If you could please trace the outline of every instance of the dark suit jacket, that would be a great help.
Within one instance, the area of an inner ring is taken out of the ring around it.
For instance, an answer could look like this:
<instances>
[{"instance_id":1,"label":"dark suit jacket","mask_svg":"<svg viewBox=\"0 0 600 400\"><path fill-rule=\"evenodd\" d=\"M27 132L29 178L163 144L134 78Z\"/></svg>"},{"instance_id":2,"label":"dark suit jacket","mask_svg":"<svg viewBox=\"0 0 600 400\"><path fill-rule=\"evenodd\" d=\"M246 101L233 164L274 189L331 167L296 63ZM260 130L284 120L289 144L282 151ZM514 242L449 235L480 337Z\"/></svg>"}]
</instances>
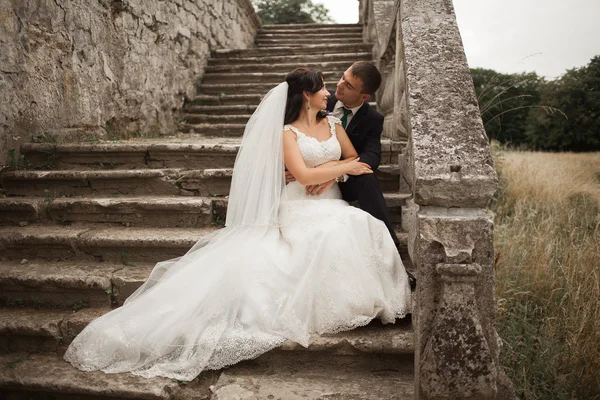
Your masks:
<instances>
[{"instance_id":1,"label":"dark suit jacket","mask_svg":"<svg viewBox=\"0 0 600 400\"><path fill-rule=\"evenodd\" d=\"M376 111L375 111L366 101L352 118L346 130L351 141L360 157L360 161L369 164L373 170L377 169L381 160L381 136L383 128L384 117ZM330 91L331 95L328 100L327 110L332 112L337 102L334 92Z\"/></svg>"}]
</instances>

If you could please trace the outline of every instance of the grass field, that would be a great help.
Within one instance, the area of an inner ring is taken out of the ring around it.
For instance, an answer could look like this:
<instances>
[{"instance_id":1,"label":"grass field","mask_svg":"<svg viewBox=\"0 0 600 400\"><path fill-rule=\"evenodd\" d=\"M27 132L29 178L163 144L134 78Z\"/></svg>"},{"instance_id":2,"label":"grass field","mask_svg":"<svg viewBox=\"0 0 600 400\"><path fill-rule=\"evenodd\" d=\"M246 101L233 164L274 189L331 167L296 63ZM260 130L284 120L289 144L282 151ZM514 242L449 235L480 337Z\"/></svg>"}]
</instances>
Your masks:
<instances>
[{"instance_id":1,"label":"grass field","mask_svg":"<svg viewBox=\"0 0 600 400\"><path fill-rule=\"evenodd\" d=\"M494 152L500 180L499 189L490 206L495 213L495 233L497 302L498 306L497 327L504 344L501 357L506 373L513 382L521 399L551 400L558 399L600 400L600 153L575 154L569 153L554 154L550 153L506 151L498 149Z\"/></svg>"}]
</instances>

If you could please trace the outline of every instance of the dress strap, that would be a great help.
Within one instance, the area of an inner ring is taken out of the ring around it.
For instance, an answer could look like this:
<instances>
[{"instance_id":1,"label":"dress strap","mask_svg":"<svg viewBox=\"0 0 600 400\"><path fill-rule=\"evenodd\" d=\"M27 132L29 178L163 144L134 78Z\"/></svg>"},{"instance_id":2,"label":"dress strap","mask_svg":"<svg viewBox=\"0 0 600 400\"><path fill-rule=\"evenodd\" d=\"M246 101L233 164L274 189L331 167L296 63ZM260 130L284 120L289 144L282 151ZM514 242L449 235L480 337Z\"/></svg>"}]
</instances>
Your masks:
<instances>
[{"instance_id":1,"label":"dress strap","mask_svg":"<svg viewBox=\"0 0 600 400\"><path fill-rule=\"evenodd\" d=\"M340 124L341 126L341 120L338 118L332 115L328 115L327 117L330 127L330 132L332 136L336 136L336 129L335 124Z\"/></svg>"},{"instance_id":2,"label":"dress strap","mask_svg":"<svg viewBox=\"0 0 600 400\"><path fill-rule=\"evenodd\" d=\"M284 131L288 131L289 130L293 131L296 135L296 137L301 136L306 136L305 134L300 131L295 127L291 125L287 124L288 125L284 125Z\"/></svg>"}]
</instances>

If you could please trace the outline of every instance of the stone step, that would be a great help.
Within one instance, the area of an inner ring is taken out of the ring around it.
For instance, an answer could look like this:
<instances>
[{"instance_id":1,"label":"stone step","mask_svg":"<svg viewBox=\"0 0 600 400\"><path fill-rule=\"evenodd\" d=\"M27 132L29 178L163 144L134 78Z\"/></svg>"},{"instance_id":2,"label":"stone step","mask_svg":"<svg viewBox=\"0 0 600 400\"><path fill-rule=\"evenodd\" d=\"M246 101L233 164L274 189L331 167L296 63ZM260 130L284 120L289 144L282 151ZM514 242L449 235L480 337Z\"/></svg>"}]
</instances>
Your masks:
<instances>
[{"instance_id":1,"label":"stone step","mask_svg":"<svg viewBox=\"0 0 600 400\"><path fill-rule=\"evenodd\" d=\"M296 31L290 30L284 31L281 30L277 31L258 31L256 38L257 40L272 39L310 39L312 40L317 39L329 40L340 39L344 40L353 39L357 39L362 40L362 30L344 31L314 31L310 32L304 31Z\"/></svg>"},{"instance_id":2,"label":"stone step","mask_svg":"<svg viewBox=\"0 0 600 400\"><path fill-rule=\"evenodd\" d=\"M160 400L208 398L211 394L208 386L218 379L218 374L209 372L203 376L209 377L214 374L214 378L203 379L184 385L167 378L143 378L129 373L115 374L106 374L100 371L92 372L85 372L79 371L63 360L62 355L52 354L22 354L17 353L0 356L0 392L6 394L8 400L45 400L50 399L63 400L86 399L105 400L128 399Z\"/></svg>"},{"instance_id":3,"label":"stone step","mask_svg":"<svg viewBox=\"0 0 600 400\"><path fill-rule=\"evenodd\" d=\"M145 195L154 194L173 195L180 194L181 190L178 186L178 181L182 176L183 171L176 169L148 169L142 170L83 171L78 170L66 171L15 171L6 173L1 176L3 186L6 194L22 196L46 196L49 203L54 197L85 196L94 194L114 196L125 195Z\"/></svg>"},{"instance_id":4,"label":"stone step","mask_svg":"<svg viewBox=\"0 0 600 400\"><path fill-rule=\"evenodd\" d=\"M305 45L298 47L283 46L245 49L223 49L214 51L213 57L218 58L230 58L239 57L243 58L250 57L276 56L302 55L319 55L337 53L354 53L371 52L373 44L366 43L354 44L334 44Z\"/></svg>"},{"instance_id":5,"label":"stone step","mask_svg":"<svg viewBox=\"0 0 600 400\"><path fill-rule=\"evenodd\" d=\"M14 197L0 198L0 226L26 226L33 223L51 223L66 224L81 223L110 224L131 227L174 228L195 228L223 226L226 217L228 198L222 198L146 196L142 197L104 197L86 196L79 198L55 198L50 201L37 197ZM402 221L401 208L411 195L407 193L383 193L393 223L399 225Z\"/></svg>"},{"instance_id":6,"label":"stone step","mask_svg":"<svg viewBox=\"0 0 600 400\"><path fill-rule=\"evenodd\" d=\"M335 62L340 62L345 61L351 63L355 61L367 61L372 60L372 54L369 50L365 52L346 52L332 53L292 55L267 55L260 57L215 58L209 58L207 71L216 66L232 66L242 64L258 64L267 70L272 66L283 64L290 65L290 71L294 68L308 63Z\"/></svg>"},{"instance_id":7,"label":"stone step","mask_svg":"<svg viewBox=\"0 0 600 400\"><path fill-rule=\"evenodd\" d=\"M285 25L274 25L273 27L263 28L258 30L257 35L264 35L281 33L284 34L296 34L300 33L305 34L332 34L355 33L362 33L362 26L341 27L336 25L326 25L318 27L300 27Z\"/></svg>"},{"instance_id":8,"label":"stone step","mask_svg":"<svg viewBox=\"0 0 600 400\"><path fill-rule=\"evenodd\" d=\"M220 73L208 73L204 75L202 81L197 84L199 85L204 85L227 84L238 83L247 85L252 84L257 84L272 83L276 84L282 82L290 70L282 72L242 72ZM337 70L331 70L323 71L326 82L328 81L337 83L345 70L348 66L346 64L345 68L341 68ZM253 71L260 70L260 66Z\"/></svg>"},{"instance_id":9,"label":"stone step","mask_svg":"<svg viewBox=\"0 0 600 400\"><path fill-rule=\"evenodd\" d=\"M231 181L232 168L205 169L197 170L177 168L165 169L130 169L108 170L63 170L41 171L14 171L3 174L1 178L5 194L12 196L43 196L49 204L56 197L109 196L117 198L121 196L152 195L184 195L210 197L228 195ZM375 173L380 181L383 192L398 193L400 186L400 168L395 165L381 165Z\"/></svg>"},{"instance_id":10,"label":"stone step","mask_svg":"<svg viewBox=\"0 0 600 400\"><path fill-rule=\"evenodd\" d=\"M190 134L181 134L182 138L176 137L169 137L151 140L130 140L122 142L112 142L61 144L57 145L28 143L21 146L21 152L24 156L26 161L32 164L46 161L47 153L51 152L55 169L67 170L76 169L117 169L168 168L192 168L196 169L215 168L232 168L241 142L241 138L190 138ZM401 150L400 146L395 144L393 152L397 153ZM206 112L203 107L194 110ZM385 144L381 147L386 148Z\"/></svg>"},{"instance_id":11,"label":"stone step","mask_svg":"<svg viewBox=\"0 0 600 400\"><path fill-rule=\"evenodd\" d=\"M147 227L127 227L100 225L50 225L33 223L26 226L0 226L0 260L47 259L53 260L94 259L105 261L136 262L156 262L180 256L184 254L199 240L214 232L221 226L223 221L222 217L219 224L197 228ZM401 220L401 211L398 205L402 205L409 195L398 194L386 195L386 201L391 209L393 222L398 225ZM398 232L402 248L406 247L407 235L403 232ZM222 216L226 212L226 201L220 204Z\"/></svg>"},{"instance_id":12,"label":"stone step","mask_svg":"<svg viewBox=\"0 0 600 400\"><path fill-rule=\"evenodd\" d=\"M224 200L198 197L184 197L180 196L172 197L150 196L148 197L97 198L80 199L70 198L55 199L48 207L48 214L51 219L58 222L65 222L116 223L128 226L164 228L198 228L224 225L226 207L218 207Z\"/></svg>"},{"instance_id":13,"label":"stone step","mask_svg":"<svg viewBox=\"0 0 600 400\"><path fill-rule=\"evenodd\" d=\"M190 106L227 106L250 107L253 109L259 104L264 94L257 93L235 94L230 94L220 93L218 94L200 94L195 97L189 102L186 103L186 109ZM377 103L373 102L368 103L377 110Z\"/></svg>"},{"instance_id":14,"label":"stone step","mask_svg":"<svg viewBox=\"0 0 600 400\"><path fill-rule=\"evenodd\" d=\"M2 259L7 260L37 259L62 260L92 260L128 263L135 262L156 262L182 256L199 240L214 232L218 228L160 228L88 226L65 226L32 224L25 227L0 227L0 248Z\"/></svg>"},{"instance_id":15,"label":"stone step","mask_svg":"<svg viewBox=\"0 0 600 400\"><path fill-rule=\"evenodd\" d=\"M219 115L211 114L200 114L187 112L183 114L183 123L188 124L246 124L250 118L252 114L238 114L240 115L230 114Z\"/></svg>"},{"instance_id":16,"label":"stone step","mask_svg":"<svg viewBox=\"0 0 600 400\"><path fill-rule=\"evenodd\" d=\"M177 168L167 169L81 170L25 171L14 171L3 174L1 178L5 194L12 196L43 196L49 204L55 197L112 196L116 198L122 196L151 195L184 195L210 197L228 195L231 181L232 168L205 169L197 170ZM400 168L395 165L381 165L375 173L380 181L383 192L398 193L400 186Z\"/></svg>"},{"instance_id":17,"label":"stone step","mask_svg":"<svg viewBox=\"0 0 600 400\"><path fill-rule=\"evenodd\" d=\"M32 307L38 309L56 308L75 311L85 308L109 307L122 305L125 300L146 281L156 262L139 262L127 261L127 257L120 262L98 262L94 260L76 260L68 261L42 260L38 259L21 261L8 261L0 262L0 304L6 307Z\"/></svg>"},{"instance_id":18,"label":"stone step","mask_svg":"<svg viewBox=\"0 0 600 400\"><path fill-rule=\"evenodd\" d=\"M283 81L283 77L279 80L273 78L272 82L250 83L229 83L207 84L204 83L197 85L197 92L203 94L216 94L221 96L236 93L243 93L248 94L255 93L264 95ZM338 79L333 80L331 76L328 81L324 81L327 88L334 88L338 82Z\"/></svg>"},{"instance_id":19,"label":"stone step","mask_svg":"<svg viewBox=\"0 0 600 400\"><path fill-rule=\"evenodd\" d=\"M1 344L0 353L5 354L16 352L36 353L57 352L64 343L69 343L89 322L110 308L102 309L102 313L97 311L100 309L87 309L76 312L69 309L61 310L17 308L2 308L0 312L0 338ZM85 322L81 323L82 318Z\"/></svg>"},{"instance_id":20,"label":"stone step","mask_svg":"<svg viewBox=\"0 0 600 400\"><path fill-rule=\"evenodd\" d=\"M281 351L273 351L256 359L240 363L221 371L206 371L191 382L181 382L165 378L142 378L129 373L113 374L79 371L63 360L60 354L35 354L29 355L21 353L0 356L0 391L8 396L7 400L86 399L146 399L150 400L197 399L215 400L252 399L271 399L302 400L306 399L405 400L414 398L414 358L409 355L362 354L358 356L352 355L331 355L325 352L305 352L298 354Z\"/></svg>"},{"instance_id":21,"label":"stone step","mask_svg":"<svg viewBox=\"0 0 600 400\"><path fill-rule=\"evenodd\" d=\"M313 354L302 353L292 358L281 352L271 352L255 360L235 365L223 371L212 389L214 393L210 400L237 399L277 399L294 400L315 399L382 400L408 400L414 398L414 360L412 356L392 355L330 356L325 353Z\"/></svg>"},{"instance_id":22,"label":"stone step","mask_svg":"<svg viewBox=\"0 0 600 400\"><path fill-rule=\"evenodd\" d=\"M261 35L256 37L255 42L255 46L258 48L267 45L275 44L282 45L313 45L342 44L348 44L350 45L363 43L362 34L350 34L338 35L334 34L326 35L314 34L316 35L292 34L276 34L272 35Z\"/></svg>"},{"instance_id":23,"label":"stone step","mask_svg":"<svg viewBox=\"0 0 600 400\"><path fill-rule=\"evenodd\" d=\"M290 49L301 48L312 44L306 42L302 43L298 43L291 41L287 42L279 41L275 41L271 42L261 42L257 43L255 49L263 49L280 48L286 46ZM362 41L358 41L351 43L344 43L349 46L362 43ZM318 42L313 45L324 44L327 42L322 42L320 43Z\"/></svg>"},{"instance_id":24,"label":"stone step","mask_svg":"<svg viewBox=\"0 0 600 400\"><path fill-rule=\"evenodd\" d=\"M244 134L245 123L232 124L196 124L180 123L179 129L181 132L204 135L204 136L213 138L220 137L240 137Z\"/></svg>"},{"instance_id":25,"label":"stone step","mask_svg":"<svg viewBox=\"0 0 600 400\"><path fill-rule=\"evenodd\" d=\"M6 307L0 309L0 337L2 341L0 350L3 354L19 352L38 353L54 352L63 353L69 343L92 321L102 315L111 311L110 307L85 308L75 311L70 309L16 308ZM411 318L407 317L392 324L383 324L378 320L374 320L368 325L354 330L325 335L312 334L307 348L288 340L278 350L295 353L310 352L325 352L329 354L376 354L409 355L414 353L414 344Z\"/></svg>"},{"instance_id":26,"label":"stone step","mask_svg":"<svg viewBox=\"0 0 600 400\"><path fill-rule=\"evenodd\" d=\"M110 307L113 302L114 293L123 292L130 296L130 281L134 280L136 289L149 274L150 270L136 265L135 270L144 271L140 276L133 276L131 271L123 271L128 267L120 263L109 262L83 261L61 262L25 259L20 261L0 261L0 304L12 307L22 307L26 306L40 308L57 307L75 311L82 308L95 307ZM122 303L126 297L118 300ZM126 275L130 279L123 279Z\"/></svg>"},{"instance_id":27,"label":"stone step","mask_svg":"<svg viewBox=\"0 0 600 400\"><path fill-rule=\"evenodd\" d=\"M308 24L272 24L262 25L262 31L268 31L284 29L292 30L293 29L309 29L316 30L339 29L344 29L348 28L357 29L362 29L362 24L316 24L310 23Z\"/></svg>"},{"instance_id":28,"label":"stone step","mask_svg":"<svg viewBox=\"0 0 600 400\"><path fill-rule=\"evenodd\" d=\"M50 201L34 197L14 197L0 198L0 225L13 225L40 222L55 222L60 224L84 222L89 223L109 223L127 226L142 227L147 226L160 228L161 227L195 228L222 225L225 218L226 206L221 206L224 200L217 198L187 197L179 196L113 197L91 197L86 196L79 198L55 198Z\"/></svg>"},{"instance_id":29,"label":"stone step","mask_svg":"<svg viewBox=\"0 0 600 400\"><path fill-rule=\"evenodd\" d=\"M325 38L321 37L311 38L298 37L282 38L257 38L255 43L258 48L269 46L279 47L282 46L293 46L316 45L341 44L350 46L364 43L360 35L358 36L343 38Z\"/></svg>"},{"instance_id":30,"label":"stone step","mask_svg":"<svg viewBox=\"0 0 600 400\"><path fill-rule=\"evenodd\" d=\"M93 194L97 196L150 195L193 195L209 197L228 195L231 177L231 169L194 170L172 169L143 169L139 170L83 171L78 170L58 171L16 171L7 173L2 176L2 182L6 194L20 196L45 196L49 202L56 197L89 196Z\"/></svg>"},{"instance_id":31,"label":"stone step","mask_svg":"<svg viewBox=\"0 0 600 400\"><path fill-rule=\"evenodd\" d=\"M183 110L186 114L220 115L250 115L256 110L258 103L254 104L234 105L196 105L192 103L188 103L184 105Z\"/></svg>"},{"instance_id":32,"label":"stone step","mask_svg":"<svg viewBox=\"0 0 600 400\"><path fill-rule=\"evenodd\" d=\"M243 94L229 94L221 93L219 94L199 94L192 100L191 104L196 105L221 105L252 106L256 107L260 102L264 94L257 93Z\"/></svg>"},{"instance_id":33,"label":"stone step","mask_svg":"<svg viewBox=\"0 0 600 400\"><path fill-rule=\"evenodd\" d=\"M216 73L242 73L260 71L264 73L270 73L277 72L285 75L294 69L301 65L302 66L322 71L337 71L337 73L344 72L355 61L359 61L356 59L348 60L325 62L307 62L305 61L300 64L296 63L290 63L268 64L254 63L210 66L206 68L206 75Z\"/></svg>"}]
</instances>

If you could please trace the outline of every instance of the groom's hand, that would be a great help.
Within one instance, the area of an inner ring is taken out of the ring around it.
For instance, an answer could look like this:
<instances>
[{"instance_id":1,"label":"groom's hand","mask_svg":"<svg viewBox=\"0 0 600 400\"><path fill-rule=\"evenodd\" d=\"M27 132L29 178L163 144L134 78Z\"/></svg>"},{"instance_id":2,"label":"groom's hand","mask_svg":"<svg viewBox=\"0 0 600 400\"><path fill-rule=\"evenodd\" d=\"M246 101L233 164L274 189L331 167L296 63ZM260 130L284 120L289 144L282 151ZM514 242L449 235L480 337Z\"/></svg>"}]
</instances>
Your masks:
<instances>
[{"instance_id":1,"label":"groom's hand","mask_svg":"<svg viewBox=\"0 0 600 400\"><path fill-rule=\"evenodd\" d=\"M306 193L309 195L320 195L329 189L335 182L335 180L332 180L319 185L312 185L306 186Z\"/></svg>"},{"instance_id":2,"label":"groom's hand","mask_svg":"<svg viewBox=\"0 0 600 400\"><path fill-rule=\"evenodd\" d=\"M293 176L291 172L286 169L285 172L286 185L294 181L296 181L296 178Z\"/></svg>"}]
</instances>

